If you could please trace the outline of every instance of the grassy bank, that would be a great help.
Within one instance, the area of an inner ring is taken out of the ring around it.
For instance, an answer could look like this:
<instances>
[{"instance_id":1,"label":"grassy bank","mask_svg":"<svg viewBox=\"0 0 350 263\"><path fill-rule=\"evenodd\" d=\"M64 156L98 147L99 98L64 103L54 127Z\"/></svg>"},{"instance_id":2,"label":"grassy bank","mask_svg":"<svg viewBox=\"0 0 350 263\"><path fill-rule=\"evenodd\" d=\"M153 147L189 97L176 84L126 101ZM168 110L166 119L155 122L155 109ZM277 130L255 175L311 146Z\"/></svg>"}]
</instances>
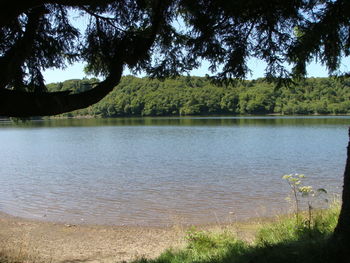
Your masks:
<instances>
[{"instance_id":1,"label":"grassy bank","mask_svg":"<svg viewBox=\"0 0 350 263\"><path fill-rule=\"evenodd\" d=\"M184 249L178 250L168 250L156 259L141 259L133 262L136 263L174 263L207 262L224 263L228 262L247 263L255 263L253 262L265 263L284 262L282 263L296 262L300 263L305 262L309 263L316 262L337 262L336 256L333 252L329 239L337 221L339 210L339 206L333 206L332 208L325 210L314 212L311 224L309 224L306 214L298 224L294 215L279 218L274 222L262 225L256 236L255 241L250 243L237 239L234 233L229 228L224 231L218 232L199 231L193 230L189 231L187 235L187 245Z\"/></svg>"},{"instance_id":2,"label":"grassy bank","mask_svg":"<svg viewBox=\"0 0 350 263\"><path fill-rule=\"evenodd\" d=\"M0 263L29 262L102 262L163 263L226 263L230 262L245 263L272 263L277 262L292 263L340 262L329 241L330 237L337 222L339 210L339 205L323 210L313 211L311 223L308 213L299 212L298 223L294 214L271 219L262 218L247 222L240 222L208 228L209 227L194 228L189 230L184 234L176 232L172 229L160 229L156 230L146 229L107 228L103 227L76 226L68 227L64 225L26 221L17 221L8 220L8 225L2 225L5 227L23 230L17 233L16 248L4 239L0 252ZM25 242L26 245L18 249L21 245L17 242ZM172 245L181 240L181 245L177 246ZM166 247L175 247L162 252ZM126 253L120 258L121 253ZM140 259L131 261L138 257Z\"/></svg>"}]
</instances>

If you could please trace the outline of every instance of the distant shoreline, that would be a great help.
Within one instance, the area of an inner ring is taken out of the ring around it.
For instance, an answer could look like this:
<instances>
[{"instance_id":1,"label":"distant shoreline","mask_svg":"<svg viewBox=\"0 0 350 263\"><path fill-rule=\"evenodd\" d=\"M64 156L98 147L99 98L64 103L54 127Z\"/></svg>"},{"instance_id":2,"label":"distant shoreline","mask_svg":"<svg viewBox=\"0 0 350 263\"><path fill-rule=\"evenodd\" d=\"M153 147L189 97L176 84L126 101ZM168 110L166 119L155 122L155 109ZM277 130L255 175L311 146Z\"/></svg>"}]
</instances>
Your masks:
<instances>
[{"instance_id":1,"label":"distant shoreline","mask_svg":"<svg viewBox=\"0 0 350 263\"><path fill-rule=\"evenodd\" d=\"M323 116L328 117L337 116L350 116L350 112L349 114L293 114L291 115L287 114L272 113L268 114L253 114L233 115L229 115L225 114L219 115L215 114L211 115L175 115L153 116L148 116L134 115L126 116L104 117L100 117L91 115L73 116L70 117L66 116L53 116L43 118L45 119L112 119L141 118L187 118L206 117L210 118L211 117L243 117L241 118L248 117L259 117L270 116L275 117L273 116L280 117L292 117L294 116L299 117L303 116L308 117L317 116L321 117Z\"/></svg>"},{"instance_id":2,"label":"distant shoreline","mask_svg":"<svg viewBox=\"0 0 350 263\"><path fill-rule=\"evenodd\" d=\"M27 120L58 120L63 119L61 120L78 119L76 120L83 119L118 119L139 118L143 118L147 119L152 118L158 119L167 118L211 118L216 117L214 118L227 117L237 118L254 117L334 117L339 117L343 116L346 117L350 116L350 112L349 114L291 114L293 115L274 113L268 114L255 114L233 115L229 115L225 114L219 115L215 114L211 115L175 115L153 116L148 116L134 115L126 116L104 117L90 115L68 116L51 116L37 117L33 117ZM0 117L0 122L7 121L11 121L12 118Z\"/></svg>"},{"instance_id":3,"label":"distant shoreline","mask_svg":"<svg viewBox=\"0 0 350 263\"><path fill-rule=\"evenodd\" d=\"M169 118L211 118L230 117L234 118L257 117L342 117L342 116L346 117L350 116L350 113L346 114L293 114L289 115L289 114L270 113L268 114L255 114L233 115L229 115L225 114L219 115L215 114L211 115L175 115L153 116L148 116L134 115L126 116L104 117L90 115L68 116L59 116L61 115L54 116L34 117L27 119L30 120L37 121L41 120L45 121L46 120L67 120L72 119L77 120L82 119L80 120L89 119L120 119L139 118L144 119L142 118L148 119L152 118L156 119ZM0 117L0 122L11 121L11 118L4 117Z\"/></svg>"},{"instance_id":4,"label":"distant shoreline","mask_svg":"<svg viewBox=\"0 0 350 263\"><path fill-rule=\"evenodd\" d=\"M145 116L179 116L235 114L285 114L289 115L298 114L350 114L350 105L347 99L349 95L349 82L337 80L333 78L308 78L288 86L276 86L277 83L273 83L264 79L238 82L234 85L218 85L204 77L190 77L184 76L173 79L166 79L162 81L155 79L141 78L130 76L124 76L117 87L110 92L103 100L87 108L62 114L66 116L73 116L92 115L102 117ZM52 83L47 85L48 91L52 92L69 90L73 93L80 93L89 89L96 83L96 79L68 80L61 83Z\"/></svg>"}]
</instances>

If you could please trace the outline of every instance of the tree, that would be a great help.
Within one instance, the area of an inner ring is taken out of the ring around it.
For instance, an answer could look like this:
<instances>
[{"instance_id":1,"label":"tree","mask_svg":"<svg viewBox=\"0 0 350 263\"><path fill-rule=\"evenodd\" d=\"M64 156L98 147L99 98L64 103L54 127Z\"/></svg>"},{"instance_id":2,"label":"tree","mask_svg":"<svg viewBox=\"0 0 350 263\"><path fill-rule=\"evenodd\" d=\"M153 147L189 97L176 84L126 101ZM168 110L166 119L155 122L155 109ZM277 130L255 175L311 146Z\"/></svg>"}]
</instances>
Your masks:
<instances>
[{"instance_id":1,"label":"tree","mask_svg":"<svg viewBox=\"0 0 350 263\"><path fill-rule=\"evenodd\" d=\"M86 107L97 102L109 93L119 82L124 68L128 67L133 72L145 72L150 76L160 78L179 75L199 66L203 58L210 63L210 69L218 80L223 81L235 78L244 78L249 71L246 60L252 56L267 62L266 77L283 79L292 77L297 78L305 76L307 63L316 58L329 69L330 74L337 73L342 55L350 56L350 0L230 0L103 0L28 0L24 1L14 0L11 6L5 6L0 11L0 115L21 117L37 115L52 115ZM87 62L87 71L105 77L104 81L97 84L91 89L77 94L69 94L69 91L51 93L45 92L44 80L41 71L47 68L59 68L78 60ZM350 241L350 170L345 169L343 204L335 235L337 239ZM70 22L69 11L89 16L90 21L85 33L81 34ZM291 70L286 69L286 63L293 65Z\"/></svg>"},{"instance_id":2,"label":"tree","mask_svg":"<svg viewBox=\"0 0 350 263\"><path fill-rule=\"evenodd\" d=\"M118 1L106 0L102 1L90 0L28 0L23 3L17 0L13 4L0 9L0 115L21 117L37 115L52 115L86 107L97 102L112 90L119 82L123 70L126 66L134 72L143 71L154 77L176 76L199 66L202 59L208 60L212 71L217 73L216 78L222 80L245 77L249 70L246 63L248 58L256 57L267 62L266 76L283 78L302 76L306 74L305 65L314 58L318 58L333 73L338 69L341 56L349 54L349 2L345 0L312 1L300 0L272 1L252 0L203 0L199 1L181 0L124 0ZM87 62L87 71L106 78L90 90L77 94L71 94L67 91L54 93L47 93L41 70L48 68L61 68L78 60ZM81 33L71 23L70 12L88 17L90 21L85 32ZM291 72L286 69L285 63L290 63L294 66Z\"/></svg>"}]
</instances>

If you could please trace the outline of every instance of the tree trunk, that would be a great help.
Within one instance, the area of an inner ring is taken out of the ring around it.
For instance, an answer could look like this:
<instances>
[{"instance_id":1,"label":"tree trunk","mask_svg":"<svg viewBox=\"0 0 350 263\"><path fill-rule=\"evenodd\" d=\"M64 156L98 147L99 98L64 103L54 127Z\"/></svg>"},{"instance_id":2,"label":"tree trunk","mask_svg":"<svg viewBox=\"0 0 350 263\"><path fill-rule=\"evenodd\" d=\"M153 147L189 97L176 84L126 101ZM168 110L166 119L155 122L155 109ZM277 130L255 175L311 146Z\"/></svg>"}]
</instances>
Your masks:
<instances>
[{"instance_id":1,"label":"tree trunk","mask_svg":"<svg viewBox=\"0 0 350 263\"><path fill-rule=\"evenodd\" d=\"M350 127L349 130L349 141L347 149L347 157L344 175L343 187L342 198L342 203L339 217L337 225L335 229L332 241L336 243L339 255L345 260L342 262L350 262L350 250L349 252L350 244Z\"/></svg>"},{"instance_id":2,"label":"tree trunk","mask_svg":"<svg viewBox=\"0 0 350 263\"><path fill-rule=\"evenodd\" d=\"M123 65L120 64L119 69L96 86L90 90L76 94L69 94L69 91L40 93L26 92L4 89L0 90L0 116L15 117L46 116L59 114L87 107L98 102L108 94L119 83L121 78Z\"/></svg>"}]
</instances>

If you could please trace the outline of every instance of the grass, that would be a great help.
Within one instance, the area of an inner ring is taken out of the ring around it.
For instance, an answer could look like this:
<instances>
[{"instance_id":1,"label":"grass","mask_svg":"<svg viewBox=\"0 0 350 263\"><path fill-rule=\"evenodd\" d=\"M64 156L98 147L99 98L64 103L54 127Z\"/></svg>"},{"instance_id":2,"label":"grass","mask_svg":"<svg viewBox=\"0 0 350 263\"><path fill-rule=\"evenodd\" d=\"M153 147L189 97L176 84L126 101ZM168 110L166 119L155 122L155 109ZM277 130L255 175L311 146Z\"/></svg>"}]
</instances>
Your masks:
<instances>
[{"instance_id":1,"label":"grass","mask_svg":"<svg viewBox=\"0 0 350 263\"><path fill-rule=\"evenodd\" d=\"M296 262L300 263L339 262L335 250L336 248L328 241L336 225L339 212L339 205L326 210L315 211L313 215L313 219L311 223L307 222L307 216L302 215L302 220L297 224L295 216L287 216L280 218L274 222L262 226L258 232L255 241L250 243L237 239L232 231L227 230L219 232L197 231L194 229L188 232L187 237L187 245L184 249L176 250L169 249L155 259L139 259L132 263L219 263L253 263L257 262L262 263L271 263L278 262L289 263Z\"/></svg>"},{"instance_id":2,"label":"grass","mask_svg":"<svg viewBox=\"0 0 350 263\"><path fill-rule=\"evenodd\" d=\"M158 257L153 259L140 258L132 263L275 263L279 262L288 263L311 263L350 262L348 261L341 261L337 254L337 247L330 242L330 237L336 225L339 212L339 205L323 210L313 211L312 218L312 222L308 222L310 216L306 213L300 213L298 224L295 215L280 217L271 222L261 224L253 241L245 241L237 238L235 226L229 226L221 230L201 231L194 228L187 232L186 239L186 246L181 249L168 249ZM9 251L0 252L0 263L41 262L41 260L30 258L24 254L15 255ZM256 222L253 226L255 230ZM240 223L236 227L240 228Z\"/></svg>"}]
</instances>

